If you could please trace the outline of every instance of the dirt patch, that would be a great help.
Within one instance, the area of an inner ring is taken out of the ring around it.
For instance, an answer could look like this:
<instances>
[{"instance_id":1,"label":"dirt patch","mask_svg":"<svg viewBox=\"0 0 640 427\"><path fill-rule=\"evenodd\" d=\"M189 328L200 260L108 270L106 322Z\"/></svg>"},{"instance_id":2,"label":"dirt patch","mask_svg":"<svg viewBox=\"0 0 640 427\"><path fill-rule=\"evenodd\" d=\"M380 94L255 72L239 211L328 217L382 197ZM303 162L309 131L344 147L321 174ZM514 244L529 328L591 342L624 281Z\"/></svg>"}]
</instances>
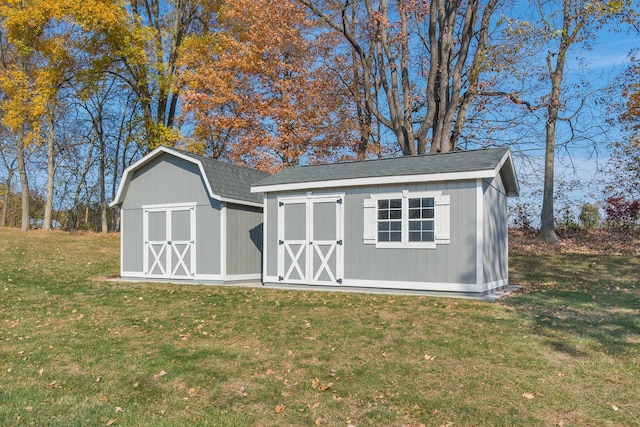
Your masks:
<instances>
[{"instance_id":1,"label":"dirt patch","mask_svg":"<svg viewBox=\"0 0 640 427\"><path fill-rule=\"evenodd\" d=\"M533 229L527 230L509 229L509 248L511 252L522 254L550 254L559 253L596 254L621 254L640 255L640 231L620 232L601 230L587 231L583 230L563 229L555 230L560 240L560 244L545 244L536 242L537 230Z\"/></svg>"}]
</instances>

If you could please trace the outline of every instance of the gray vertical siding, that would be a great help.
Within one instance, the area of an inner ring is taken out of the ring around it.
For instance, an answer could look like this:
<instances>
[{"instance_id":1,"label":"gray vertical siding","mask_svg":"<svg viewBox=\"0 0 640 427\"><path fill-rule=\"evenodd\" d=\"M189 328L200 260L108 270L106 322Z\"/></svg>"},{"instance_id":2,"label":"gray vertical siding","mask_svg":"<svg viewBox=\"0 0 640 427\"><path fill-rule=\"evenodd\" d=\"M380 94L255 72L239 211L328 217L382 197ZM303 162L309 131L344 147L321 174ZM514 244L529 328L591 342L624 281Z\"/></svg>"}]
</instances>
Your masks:
<instances>
[{"instance_id":1,"label":"gray vertical siding","mask_svg":"<svg viewBox=\"0 0 640 427\"><path fill-rule=\"evenodd\" d=\"M143 213L141 209L123 209L121 212L122 217L121 232L121 243L123 250L122 258L121 262L123 271L143 273L143 253L144 249L143 240Z\"/></svg>"},{"instance_id":2,"label":"gray vertical siding","mask_svg":"<svg viewBox=\"0 0 640 427\"><path fill-rule=\"evenodd\" d=\"M347 191L345 209L345 261L345 279L451 283L472 284L476 282L475 257L476 249L475 214L476 210L475 187L472 181L463 181L444 184L432 184L420 185L416 184L380 186L354 189ZM395 193L403 190L416 191L443 191L443 195L450 195L451 233L450 244L438 244L436 249L378 248L370 244L363 244L363 200L373 193Z\"/></svg>"},{"instance_id":3,"label":"gray vertical siding","mask_svg":"<svg viewBox=\"0 0 640 427\"><path fill-rule=\"evenodd\" d=\"M253 208L231 204L227 204L226 218L227 222L227 230L226 234L227 238L227 267L226 272L228 275L251 274L258 274L261 272L263 231L263 217L261 208Z\"/></svg>"},{"instance_id":4,"label":"gray vertical siding","mask_svg":"<svg viewBox=\"0 0 640 427\"><path fill-rule=\"evenodd\" d=\"M124 272L143 272L143 205L164 205L180 203L196 203L196 257L197 274L220 274L220 203L210 198L207 192L204 180L195 164L170 155L162 155L135 171L127 188L122 206L123 224L122 232L123 246L122 263ZM184 235L186 226L177 221L177 233Z\"/></svg>"},{"instance_id":5,"label":"gray vertical siding","mask_svg":"<svg viewBox=\"0 0 640 427\"><path fill-rule=\"evenodd\" d=\"M448 183L416 184L342 188L336 190L314 191L314 195L344 192L344 280L356 280L405 282L429 282L471 284L476 284L476 192L475 181L457 181ZM444 195L450 195L451 235L450 244L438 244L436 249L392 248L376 248L374 244L363 244L363 207L364 199L375 193L397 193L403 190L416 191L442 191ZM272 277L277 275L277 194L267 194L266 209L268 213L267 220L266 275ZM283 192L283 196L298 195L302 196L307 193Z\"/></svg>"},{"instance_id":6,"label":"gray vertical siding","mask_svg":"<svg viewBox=\"0 0 640 427\"><path fill-rule=\"evenodd\" d=\"M484 282L489 283L494 282L508 278L508 248L507 199L503 183L499 175L492 180L486 179L483 182L484 196L484 249L483 253L484 271Z\"/></svg>"},{"instance_id":7,"label":"gray vertical siding","mask_svg":"<svg viewBox=\"0 0 640 427\"><path fill-rule=\"evenodd\" d=\"M221 274L221 238L220 234L221 214L222 203L216 200L211 200L210 204L197 205L196 210L196 262L198 274Z\"/></svg>"}]
</instances>

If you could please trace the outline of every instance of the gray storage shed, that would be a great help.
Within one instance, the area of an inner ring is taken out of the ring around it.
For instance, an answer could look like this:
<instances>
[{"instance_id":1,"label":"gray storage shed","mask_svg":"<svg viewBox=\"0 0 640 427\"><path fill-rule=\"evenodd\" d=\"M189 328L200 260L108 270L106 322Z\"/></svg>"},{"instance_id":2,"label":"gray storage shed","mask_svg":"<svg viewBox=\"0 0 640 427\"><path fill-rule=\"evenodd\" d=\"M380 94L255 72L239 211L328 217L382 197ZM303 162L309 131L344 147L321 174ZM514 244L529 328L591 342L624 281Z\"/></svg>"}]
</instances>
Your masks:
<instances>
[{"instance_id":1,"label":"gray storage shed","mask_svg":"<svg viewBox=\"0 0 640 427\"><path fill-rule=\"evenodd\" d=\"M507 197L519 195L519 188L511 154L507 148L498 148L337 164L303 166L288 168L255 184L251 191L264 193L263 283L272 285L323 286L468 293L478 294L506 286L508 282L508 250Z\"/></svg>"},{"instance_id":2,"label":"gray storage shed","mask_svg":"<svg viewBox=\"0 0 640 427\"><path fill-rule=\"evenodd\" d=\"M127 278L170 280L188 280L202 282L225 282L259 280L261 275L263 196L250 193L250 186L270 174L237 166L174 149L161 146L125 170L115 199L110 205L121 207L121 277Z\"/></svg>"}]
</instances>

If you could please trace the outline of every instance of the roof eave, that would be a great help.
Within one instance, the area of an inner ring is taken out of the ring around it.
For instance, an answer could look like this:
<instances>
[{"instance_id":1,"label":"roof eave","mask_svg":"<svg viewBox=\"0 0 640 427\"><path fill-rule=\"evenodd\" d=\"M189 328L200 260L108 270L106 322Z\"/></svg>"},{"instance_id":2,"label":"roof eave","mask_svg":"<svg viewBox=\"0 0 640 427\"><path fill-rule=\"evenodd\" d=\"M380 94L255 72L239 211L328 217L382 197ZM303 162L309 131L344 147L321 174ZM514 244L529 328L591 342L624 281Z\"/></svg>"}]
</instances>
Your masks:
<instances>
[{"instance_id":1,"label":"roof eave","mask_svg":"<svg viewBox=\"0 0 640 427\"><path fill-rule=\"evenodd\" d=\"M453 172L433 174L397 175L374 177L357 178L334 180L328 180L308 182L299 182L280 184L272 184L252 186L251 191L253 193L261 192L266 193L278 191L308 190L314 189L359 186L412 183L479 179L495 177L496 171L493 169L459 172Z\"/></svg>"}]
</instances>

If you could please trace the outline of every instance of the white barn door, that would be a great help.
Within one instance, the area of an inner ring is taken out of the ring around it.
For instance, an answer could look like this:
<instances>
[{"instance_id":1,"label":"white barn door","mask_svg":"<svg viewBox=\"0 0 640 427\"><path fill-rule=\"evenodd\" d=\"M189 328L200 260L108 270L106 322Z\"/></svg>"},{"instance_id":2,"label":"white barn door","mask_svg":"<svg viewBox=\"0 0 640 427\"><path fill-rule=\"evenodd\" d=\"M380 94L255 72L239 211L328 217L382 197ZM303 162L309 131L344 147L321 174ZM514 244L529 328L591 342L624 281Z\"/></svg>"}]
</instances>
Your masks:
<instances>
[{"instance_id":1,"label":"white barn door","mask_svg":"<svg viewBox=\"0 0 640 427\"><path fill-rule=\"evenodd\" d=\"M187 205L153 206L143 207L144 265L145 276L154 278L191 279L195 271L195 239L196 235L195 204Z\"/></svg>"},{"instance_id":2,"label":"white barn door","mask_svg":"<svg viewBox=\"0 0 640 427\"><path fill-rule=\"evenodd\" d=\"M343 196L328 196L280 199L278 203L278 278L279 282L313 285L326 285L337 286L342 284L343 268L343 229L342 225L343 211Z\"/></svg>"}]
</instances>

